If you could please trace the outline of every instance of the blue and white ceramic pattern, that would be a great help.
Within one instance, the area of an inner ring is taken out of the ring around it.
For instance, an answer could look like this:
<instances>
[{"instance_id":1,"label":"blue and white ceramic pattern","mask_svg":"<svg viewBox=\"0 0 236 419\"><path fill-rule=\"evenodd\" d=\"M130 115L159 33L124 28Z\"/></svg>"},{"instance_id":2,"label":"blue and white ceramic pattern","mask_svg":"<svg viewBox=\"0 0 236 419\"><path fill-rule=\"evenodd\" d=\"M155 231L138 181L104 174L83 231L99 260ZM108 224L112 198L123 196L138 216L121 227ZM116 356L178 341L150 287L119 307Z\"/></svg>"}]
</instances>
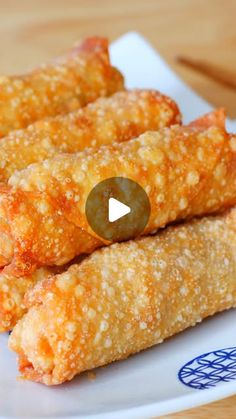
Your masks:
<instances>
[{"instance_id":1,"label":"blue and white ceramic pattern","mask_svg":"<svg viewBox=\"0 0 236 419\"><path fill-rule=\"evenodd\" d=\"M236 346L231 348L221 349L206 353L195 358L184 365L179 371L178 376L181 382L186 385L192 388L201 390L206 389L213 387L223 382L229 382L236 379Z\"/></svg>"}]
</instances>

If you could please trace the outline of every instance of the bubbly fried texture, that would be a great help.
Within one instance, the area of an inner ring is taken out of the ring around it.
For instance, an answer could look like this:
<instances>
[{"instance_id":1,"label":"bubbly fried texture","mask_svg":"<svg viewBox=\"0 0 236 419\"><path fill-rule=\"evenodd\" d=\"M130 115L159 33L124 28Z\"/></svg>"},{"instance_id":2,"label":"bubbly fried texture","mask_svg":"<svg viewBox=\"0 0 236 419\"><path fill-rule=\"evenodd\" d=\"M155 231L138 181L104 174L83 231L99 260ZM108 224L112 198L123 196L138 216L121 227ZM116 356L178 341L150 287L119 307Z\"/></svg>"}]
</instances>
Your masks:
<instances>
[{"instance_id":1,"label":"bubbly fried texture","mask_svg":"<svg viewBox=\"0 0 236 419\"><path fill-rule=\"evenodd\" d=\"M36 285L28 294L26 301L29 311L17 324L10 337L9 346L19 354L19 369L24 378L50 385L60 384L82 372L121 359L161 342L168 337L196 324L206 317L220 311L236 306L236 232L235 228L236 210L223 215L196 220L183 225L171 226L158 235L113 245L96 251L79 265L73 265L66 273L46 279Z\"/></svg>"},{"instance_id":2,"label":"bubbly fried texture","mask_svg":"<svg viewBox=\"0 0 236 419\"><path fill-rule=\"evenodd\" d=\"M38 281L48 276L55 274L55 270L48 268L42 268L37 270L31 275L18 278L10 275L0 274L0 332L10 331L15 325L17 321L21 318L26 311L23 301L26 292L31 287Z\"/></svg>"},{"instance_id":3,"label":"bubbly fried texture","mask_svg":"<svg viewBox=\"0 0 236 419\"><path fill-rule=\"evenodd\" d=\"M52 157L57 153L62 152L72 153L80 151L89 146L96 147L114 142L122 142L135 137L148 130L156 130L160 128L181 122L180 112L174 101L156 91L148 90L135 90L117 93L108 98L101 98L85 107L74 112L66 115L35 122L26 129L12 132L0 142L0 181L5 183L15 171L25 168L32 163L39 162Z\"/></svg>"},{"instance_id":4,"label":"bubbly fried texture","mask_svg":"<svg viewBox=\"0 0 236 419\"><path fill-rule=\"evenodd\" d=\"M69 264L58 267L47 267L38 269L31 274L26 276L18 277L12 275L4 274L2 271L0 274L0 332L6 332L12 330L15 325L19 319L23 316L27 309L24 303L24 298L26 293L38 282L46 278L54 275L59 274L67 270L72 263L79 263L85 257L78 257Z\"/></svg>"},{"instance_id":5,"label":"bubbly fried texture","mask_svg":"<svg viewBox=\"0 0 236 419\"><path fill-rule=\"evenodd\" d=\"M4 233L9 246L2 252L0 240L0 251L2 264L7 265L3 271L21 276L41 266L65 264L79 254L92 252L96 248L108 243L96 235L89 226L85 213L86 200L92 188L99 182L110 177L121 176L129 178L137 182L146 190L151 206L151 215L143 234L147 234L171 222L196 215L215 212L236 204L236 137L228 135L224 129L212 126L206 128L173 126L169 128L164 128L157 132L148 132L131 141L103 146L96 150L88 149L76 154L60 155L56 158L32 165L23 171L15 173L10 179L8 186L2 187L0 207L1 222L0 233L4 225ZM204 117L207 126L208 118Z\"/></svg>"},{"instance_id":6,"label":"bubbly fried texture","mask_svg":"<svg viewBox=\"0 0 236 419\"><path fill-rule=\"evenodd\" d=\"M0 79L0 137L7 135L11 130L23 128L35 121L50 116L54 116L58 114L64 114L78 109L101 96L107 96L119 90L123 90L123 78L119 72L111 66L108 51L108 41L103 38L94 37L85 40L71 51L67 56L55 60L50 64L44 65L28 74L21 76L2 76Z\"/></svg>"}]
</instances>

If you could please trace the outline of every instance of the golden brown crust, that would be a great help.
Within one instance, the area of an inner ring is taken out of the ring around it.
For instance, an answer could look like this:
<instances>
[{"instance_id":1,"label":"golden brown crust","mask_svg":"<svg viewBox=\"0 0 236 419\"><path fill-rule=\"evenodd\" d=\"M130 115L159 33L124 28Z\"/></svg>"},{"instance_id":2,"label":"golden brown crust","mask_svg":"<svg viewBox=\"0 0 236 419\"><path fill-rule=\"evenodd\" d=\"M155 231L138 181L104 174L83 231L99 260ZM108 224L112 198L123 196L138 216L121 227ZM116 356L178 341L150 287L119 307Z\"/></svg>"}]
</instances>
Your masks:
<instances>
[{"instance_id":1,"label":"golden brown crust","mask_svg":"<svg viewBox=\"0 0 236 419\"><path fill-rule=\"evenodd\" d=\"M225 129L226 112L224 108L219 108L214 111L209 113L204 116L202 116L190 123L189 126L199 128L205 128L203 129L209 128L213 126L217 126L218 128Z\"/></svg>"},{"instance_id":2,"label":"golden brown crust","mask_svg":"<svg viewBox=\"0 0 236 419\"><path fill-rule=\"evenodd\" d=\"M108 243L96 236L89 226L85 214L85 202L92 188L99 182L110 177L123 176L138 182L146 191L151 205L151 216L143 234L147 234L174 221L225 209L236 204L236 155L235 138L216 126L205 128L173 126L169 128L164 128L157 132L148 132L135 139L128 142L103 146L96 150L88 149L76 154L64 154L41 163L35 164L20 172L15 173L10 179L8 189L1 193L0 211L11 230L8 240L12 242L13 253L8 254L9 266L5 267L6 272L20 276L31 272L38 266L65 264L76 255L92 252L95 248ZM3 257L7 258L6 249Z\"/></svg>"},{"instance_id":3,"label":"golden brown crust","mask_svg":"<svg viewBox=\"0 0 236 419\"><path fill-rule=\"evenodd\" d=\"M78 109L101 96L108 96L115 92L123 89L123 78L119 72L111 66L109 58L107 39L95 37L86 39L66 56L56 60L50 64L44 65L28 74L21 76L4 76L0 78L0 137L7 135L11 130L23 128L35 121L50 116L54 116L58 114L64 114Z\"/></svg>"},{"instance_id":4,"label":"golden brown crust","mask_svg":"<svg viewBox=\"0 0 236 419\"><path fill-rule=\"evenodd\" d=\"M15 276L6 274L2 272L0 274L0 333L12 330L16 323L23 315L27 310L24 301L25 295L35 284L43 279L45 280L46 278L63 272L67 270L69 266L69 264L59 267L49 267L37 269L36 271L29 275L20 277L15 277ZM79 263L84 258L80 257L72 261L75 263Z\"/></svg>"},{"instance_id":5,"label":"golden brown crust","mask_svg":"<svg viewBox=\"0 0 236 419\"><path fill-rule=\"evenodd\" d=\"M21 318L26 311L26 308L23 301L25 294L35 283L41 279L51 275L55 274L55 270L47 268L41 268L33 273L32 275L17 278L10 275L0 274L0 332L10 331L15 325L17 321Z\"/></svg>"},{"instance_id":6,"label":"golden brown crust","mask_svg":"<svg viewBox=\"0 0 236 419\"><path fill-rule=\"evenodd\" d=\"M19 354L19 369L24 378L41 382L47 385L55 385L71 379L80 372L118 360L151 346L219 311L236 306L236 263L235 254L236 248L235 227L232 223L236 212L235 208L231 213L219 216L205 218L168 228L158 235L107 247L93 253L79 265L72 266L67 272L39 282L28 294L26 301L29 311L18 323L10 337L9 346Z\"/></svg>"},{"instance_id":7,"label":"golden brown crust","mask_svg":"<svg viewBox=\"0 0 236 419\"><path fill-rule=\"evenodd\" d=\"M114 142L122 142L135 137L148 130L157 130L162 127L182 122L178 107L172 100L156 91L150 90L135 90L117 93L108 98L101 98L81 109L66 115L35 122L26 129L12 132L0 141L0 181L5 183L15 171L23 169L29 165L53 157L60 152L72 153L80 151L87 147L96 147Z\"/></svg>"}]
</instances>

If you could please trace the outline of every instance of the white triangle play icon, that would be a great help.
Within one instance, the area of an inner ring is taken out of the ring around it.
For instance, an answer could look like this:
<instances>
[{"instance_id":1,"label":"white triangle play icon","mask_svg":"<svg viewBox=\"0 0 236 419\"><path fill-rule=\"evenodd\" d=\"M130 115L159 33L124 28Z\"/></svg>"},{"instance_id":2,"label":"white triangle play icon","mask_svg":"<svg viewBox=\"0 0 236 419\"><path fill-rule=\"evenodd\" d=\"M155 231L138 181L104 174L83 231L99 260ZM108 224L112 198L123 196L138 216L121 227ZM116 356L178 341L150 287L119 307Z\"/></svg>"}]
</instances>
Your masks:
<instances>
[{"instance_id":1,"label":"white triangle play icon","mask_svg":"<svg viewBox=\"0 0 236 419\"><path fill-rule=\"evenodd\" d=\"M109 198L108 207L108 216L109 222L114 222L126 215L130 213L131 211L130 207L126 205L114 198Z\"/></svg>"}]
</instances>

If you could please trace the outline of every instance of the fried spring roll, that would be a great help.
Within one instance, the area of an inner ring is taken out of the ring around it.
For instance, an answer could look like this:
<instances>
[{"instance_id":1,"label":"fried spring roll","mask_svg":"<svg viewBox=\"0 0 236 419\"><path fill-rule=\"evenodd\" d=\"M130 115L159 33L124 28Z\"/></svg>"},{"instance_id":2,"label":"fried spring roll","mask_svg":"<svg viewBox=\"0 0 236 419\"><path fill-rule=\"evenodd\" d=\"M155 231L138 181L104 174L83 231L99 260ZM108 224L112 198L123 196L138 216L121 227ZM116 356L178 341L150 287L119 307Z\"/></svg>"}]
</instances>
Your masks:
<instances>
[{"instance_id":1,"label":"fried spring roll","mask_svg":"<svg viewBox=\"0 0 236 419\"><path fill-rule=\"evenodd\" d=\"M26 311L23 301L26 292L31 287L38 281L48 276L55 274L55 270L48 268L42 268L37 270L31 275L18 278L10 275L0 274L0 332L10 331L15 325L17 321L21 318Z\"/></svg>"},{"instance_id":2,"label":"fried spring roll","mask_svg":"<svg viewBox=\"0 0 236 419\"><path fill-rule=\"evenodd\" d=\"M19 354L19 369L24 378L50 385L55 385L71 379L83 371L104 365L114 361L126 358L130 355L152 346L218 312L236 306L236 209L226 214L189 222L183 225L171 226L157 235L111 246L96 251L80 264L72 266L66 273L46 279L36 285L28 294L26 301L29 311L17 324L10 337L9 346Z\"/></svg>"},{"instance_id":3,"label":"fried spring roll","mask_svg":"<svg viewBox=\"0 0 236 419\"><path fill-rule=\"evenodd\" d=\"M66 115L36 122L24 130L14 131L0 141L0 181L5 183L15 171L25 168L32 163L39 162L52 157L57 153L62 152L72 153L80 151L88 146L97 147L103 144L126 141L148 130L157 130L158 128L182 122L178 107L172 100L156 91L140 90L121 92L115 94L109 98L101 98L84 108Z\"/></svg>"},{"instance_id":4,"label":"fried spring roll","mask_svg":"<svg viewBox=\"0 0 236 419\"><path fill-rule=\"evenodd\" d=\"M107 96L119 90L123 90L123 78L119 72L111 66L109 56L107 39L94 37L85 40L71 51L67 56L59 58L50 64L44 65L28 74L21 76L2 76L0 79L0 137L7 135L11 130L23 128L35 121L50 116L67 113L86 105L101 96Z\"/></svg>"},{"instance_id":5,"label":"fried spring roll","mask_svg":"<svg viewBox=\"0 0 236 419\"><path fill-rule=\"evenodd\" d=\"M151 211L149 221L142 234L147 234L171 222L196 215L215 212L236 204L236 136L226 134L226 130L211 124L213 115L204 117L205 128L202 120L196 122L195 126L163 128L158 132L148 132L129 142L104 146L96 150L88 149L76 154L61 155L56 158L32 165L23 171L15 173L11 178L8 185L2 187L0 195L0 213L1 217L0 234L3 231L8 244L7 248L0 243L1 264L5 266L4 271L17 276L22 276L41 266L62 265L73 259L76 255L92 252L95 248L110 243L95 234L89 225L85 213L86 200L92 188L104 179L120 176L132 179L141 185L146 191L150 201Z\"/></svg>"},{"instance_id":6,"label":"fried spring roll","mask_svg":"<svg viewBox=\"0 0 236 419\"><path fill-rule=\"evenodd\" d=\"M67 270L72 263L79 263L84 257L80 257L73 260L71 264L64 265L59 267L49 267L41 268L37 270L30 275L20 277L16 277L12 275L5 274L1 272L0 275L0 332L6 332L12 330L17 322L24 314L27 310L24 301L25 294L39 281L46 278L63 272Z\"/></svg>"}]
</instances>

